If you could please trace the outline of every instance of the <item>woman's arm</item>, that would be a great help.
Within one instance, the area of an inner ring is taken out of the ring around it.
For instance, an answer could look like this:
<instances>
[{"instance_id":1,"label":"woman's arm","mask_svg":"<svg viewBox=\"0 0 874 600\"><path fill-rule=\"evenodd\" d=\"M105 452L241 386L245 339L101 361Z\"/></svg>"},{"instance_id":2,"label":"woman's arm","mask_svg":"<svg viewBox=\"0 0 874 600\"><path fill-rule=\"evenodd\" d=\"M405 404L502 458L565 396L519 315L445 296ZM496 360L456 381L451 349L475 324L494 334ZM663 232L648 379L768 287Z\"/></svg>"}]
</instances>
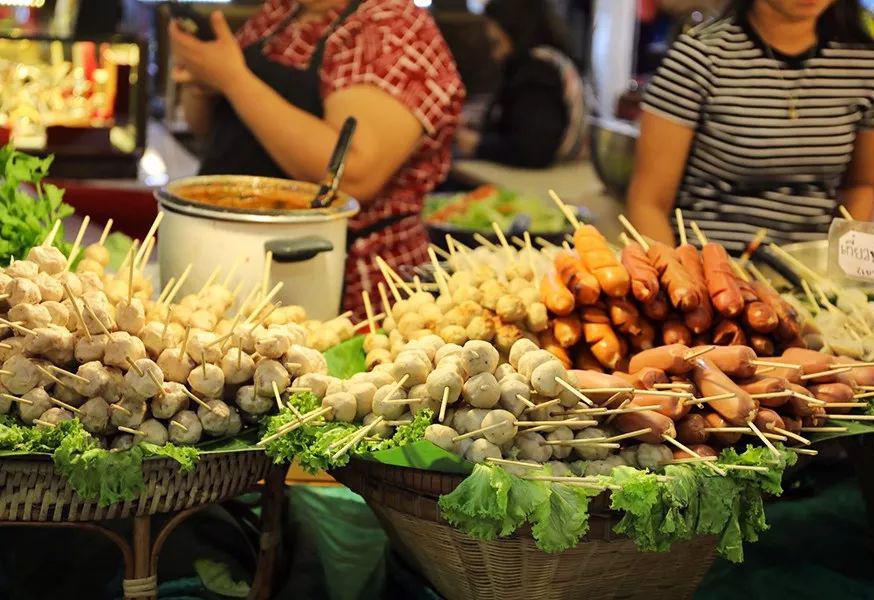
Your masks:
<instances>
[{"instance_id":1,"label":"woman's arm","mask_svg":"<svg viewBox=\"0 0 874 600\"><path fill-rule=\"evenodd\" d=\"M685 165L694 135L694 129L645 110L640 121L640 133L636 146L634 172L627 196L627 207L630 220L642 234L667 244L674 245L674 233L670 224L670 213L673 207L676 193L685 169Z\"/></svg>"},{"instance_id":2,"label":"woman's arm","mask_svg":"<svg viewBox=\"0 0 874 600\"><path fill-rule=\"evenodd\" d=\"M874 129L865 129L858 132L851 161L848 167L837 196L855 219L869 221L874 217Z\"/></svg>"},{"instance_id":3,"label":"woman's arm","mask_svg":"<svg viewBox=\"0 0 874 600\"><path fill-rule=\"evenodd\" d=\"M325 119L320 119L290 104L247 68L240 49L221 14L216 12L210 18L217 37L215 42L202 42L186 34L171 23L170 33L175 53L197 82L207 82L227 97L240 117L277 163L290 177L316 182L323 177L340 128L347 117L352 116L359 121L347 158L342 189L365 203L373 198L411 154L422 137L423 128L412 112L386 92L372 85L358 85L330 94L325 103Z\"/></svg>"},{"instance_id":4,"label":"woman's arm","mask_svg":"<svg viewBox=\"0 0 874 600\"><path fill-rule=\"evenodd\" d=\"M181 84L181 103L184 115L191 132L198 137L205 137L211 129L213 118L213 103L215 99L215 95L197 84Z\"/></svg>"}]
</instances>

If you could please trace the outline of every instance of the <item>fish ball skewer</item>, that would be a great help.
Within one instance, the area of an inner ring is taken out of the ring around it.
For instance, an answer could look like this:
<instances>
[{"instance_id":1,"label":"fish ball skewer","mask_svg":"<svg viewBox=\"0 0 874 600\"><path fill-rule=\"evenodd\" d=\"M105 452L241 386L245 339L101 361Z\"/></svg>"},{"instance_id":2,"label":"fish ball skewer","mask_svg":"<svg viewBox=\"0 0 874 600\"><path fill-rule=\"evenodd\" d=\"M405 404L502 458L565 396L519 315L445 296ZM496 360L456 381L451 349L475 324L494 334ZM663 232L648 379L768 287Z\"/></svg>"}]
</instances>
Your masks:
<instances>
[{"instance_id":1,"label":"fish ball skewer","mask_svg":"<svg viewBox=\"0 0 874 600\"><path fill-rule=\"evenodd\" d=\"M106 432L109 424L110 415L109 404L101 397L92 397L83 404L80 408L79 419L82 423L83 428L90 433L95 434L102 434Z\"/></svg>"},{"instance_id":2,"label":"fish ball skewer","mask_svg":"<svg viewBox=\"0 0 874 600\"><path fill-rule=\"evenodd\" d=\"M124 397L118 402L110 406L110 422L117 427L122 426L135 429L144 421L148 408L147 403L144 399L135 397Z\"/></svg>"},{"instance_id":3,"label":"fish ball skewer","mask_svg":"<svg viewBox=\"0 0 874 600\"><path fill-rule=\"evenodd\" d=\"M18 408L19 415L22 421L28 425L33 425L34 419L38 419L45 411L52 407L48 393L42 388L34 388L20 396L25 402L19 403Z\"/></svg>"},{"instance_id":4,"label":"fish ball skewer","mask_svg":"<svg viewBox=\"0 0 874 600\"><path fill-rule=\"evenodd\" d=\"M264 359L260 361L255 368L254 379L255 392L259 395L272 397L273 393L272 389L274 384L282 391L289 387L291 379L287 370L282 364L276 361Z\"/></svg>"},{"instance_id":5,"label":"fish ball skewer","mask_svg":"<svg viewBox=\"0 0 874 600\"><path fill-rule=\"evenodd\" d=\"M130 368L127 372L124 377L126 387L135 395L145 399L153 397L161 393L164 380L164 374L160 367L153 361L147 358L143 358L129 363Z\"/></svg>"},{"instance_id":6,"label":"fish ball skewer","mask_svg":"<svg viewBox=\"0 0 874 600\"><path fill-rule=\"evenodd\" d=\"M195 444L201 440L203 429L201 422L196 413L190 410L183 410L173 416L168 425L168 435L170 442L175 444L190 445Z\"/></svg>"},{"instance_id":7,"label":"fish ball skewer","mask_svg":"<svg viewBox=\"0 0 874 600\"><path fill-rule=\"evenodd\" d=\"M246 413L252 415L260 415L268 413L274 407L274 399L271 397L257 395L253 385L246 385L239 388L236 393L235 400L238 407Z\"/></svg>"},{"instance_id":8,"label":"fish ball skewer","mask_svg":"<svg viewBox=\"0 0 874 600\"><path fill-rule=\"evenodd\" d=\"M163 350L158 358L157 363L163 372L166 380L181 383L187 382L188 378L195 366L194 362L191 359L181 348L168 348Z\"/></svg>"},{"instance_id":9,"label":"fish ball skewer","mask_svg":"<svg viewBox=\"0 0 874 600\"><path fill-rule=\"evenodd\" d=\"M206 406L199 406L197 412L197 416L200 420L204 431L213 436L218 437L225 434L230 424L230 408L226 403L218 399L205 399Z\"/></svg>"},{"instance_id":10,"label":"fish ball skewer","mask_svg":"<svg viewBox=\"0 0 874 600\"><path fill-rule=\"evenodd\" d=\"M167 444L169 437L169 433L166 427L156 419L152 418L146 420L140 425L139 430L143 435L139 441L145 442L161 446Z\"/></svg>"},{"instance_id":11,"label":"fish ball skewer","mask_svg":"<svg viewBox=\"0 0 874 600\"><path fill-rule=\"evenodd\" d=\"M221 397L225 383L225 378L222 369L216 365L206 363L193 369L189 375L188 382L193 391L205 397L216 398ZM209 432L205 422L203 428Z\"/></svg>"},{"instance_id":12,"label":"fish ball skewer","mask_svg":"<svg viewBox=\"0 0 874 600\"><path fill-rule=\"evenodd\" d=\"M166 381L161 388L162 393L154 397L151 402L150 407L153 416L160 419L170 419L175 414L189 407L189 397L185 392L184 385L174 381Z\"/></svg>"},{"instance_id":13,"label":"fish ball skewer","mask_svg":"<svg viewBox=\"0 0 874 600\"><path fill-rule=\"evenodd\" d=\"M253 378L255 370L255 364L253 358L244 352L238 347L230 347L221 359L221 369L224 374L225 382L230 385L238 385L249 381Z\"/></svg>"}]
</instances>

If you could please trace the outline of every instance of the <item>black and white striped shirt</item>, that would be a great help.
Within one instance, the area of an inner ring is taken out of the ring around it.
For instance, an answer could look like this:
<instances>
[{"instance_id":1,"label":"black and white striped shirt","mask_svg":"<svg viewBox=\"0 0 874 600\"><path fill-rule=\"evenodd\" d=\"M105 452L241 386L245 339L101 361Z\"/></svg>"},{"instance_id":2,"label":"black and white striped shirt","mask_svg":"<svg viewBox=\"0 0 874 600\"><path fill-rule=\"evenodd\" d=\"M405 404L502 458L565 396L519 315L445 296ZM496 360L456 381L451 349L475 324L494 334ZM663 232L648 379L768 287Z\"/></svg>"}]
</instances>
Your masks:
<instances>
[{"instance_id":1,"label":"black and white striped shirt","mask_svg":"<svg viewBox=\"0 0 874 600\"><path fill-rule=\"evenodd\" d=\"M762 227L769 229L769 240L779 243L823 238L837 207L836 192L852 154L857 131L874 127L874 46L849 45L826 41L800 57L787 57L767 47L746 21L726 17L693 29L677 39L649 84L643 109L696 129L676 201L688 221L695 219L711 240L723 243L730 251L738 252ZM791 97L795 97L796 119L790 116Z\"/></svg>"}]
</instances>

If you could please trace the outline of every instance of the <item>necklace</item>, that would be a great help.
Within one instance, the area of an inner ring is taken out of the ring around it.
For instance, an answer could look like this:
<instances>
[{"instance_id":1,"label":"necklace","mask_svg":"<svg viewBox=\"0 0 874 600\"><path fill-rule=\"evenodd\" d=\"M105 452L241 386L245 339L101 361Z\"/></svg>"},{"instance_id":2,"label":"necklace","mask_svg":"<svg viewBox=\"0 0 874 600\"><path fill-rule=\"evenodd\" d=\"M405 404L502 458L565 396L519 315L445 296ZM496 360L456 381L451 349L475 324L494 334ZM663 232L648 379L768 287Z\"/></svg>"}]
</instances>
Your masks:
<instances>
[{"instance_id":1,"label":"necklace","mask_svg":"<svg viewBox=\"0 0 874 600\"><path fill-rule=\"evenodd\" d=\"M796 80L792 88L788 90L788 116L790 120L796 120L799 115L797 104L798 80ZM782 61L778 61L771 47L766 43L762 43L769 58L778 64L778 73L782 82L785 84L786 80L783 73L783 65ZM813 56L817 49L817 43L815 43L802 60L802 66Z\"/></svg>"}]
</instances>

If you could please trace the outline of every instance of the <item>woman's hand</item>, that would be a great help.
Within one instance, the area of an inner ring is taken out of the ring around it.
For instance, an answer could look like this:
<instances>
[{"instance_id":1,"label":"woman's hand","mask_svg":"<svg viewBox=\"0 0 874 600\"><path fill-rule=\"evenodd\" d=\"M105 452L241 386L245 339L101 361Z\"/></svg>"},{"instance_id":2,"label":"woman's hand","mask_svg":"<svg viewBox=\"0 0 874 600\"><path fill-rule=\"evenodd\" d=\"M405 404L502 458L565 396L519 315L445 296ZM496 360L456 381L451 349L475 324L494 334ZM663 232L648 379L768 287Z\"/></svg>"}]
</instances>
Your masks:
<instances>
[{"instance_id":1,"label":"woman's hand","mask_svg":"<svg viewBox=\"0 0 874 600\"><path fill-rule=\"evenodd\" d=\"M242 52L222 13L215 11L210 16L210 21L216 36L216 41L205 42L184 32L173 20L170 25L169 33L173 55L177 65L174 69L174 80L182 80L187 83L196 83L226 94L229 87L233 84L240 82L249 71Z\"/></svg>"}]
</instances>

